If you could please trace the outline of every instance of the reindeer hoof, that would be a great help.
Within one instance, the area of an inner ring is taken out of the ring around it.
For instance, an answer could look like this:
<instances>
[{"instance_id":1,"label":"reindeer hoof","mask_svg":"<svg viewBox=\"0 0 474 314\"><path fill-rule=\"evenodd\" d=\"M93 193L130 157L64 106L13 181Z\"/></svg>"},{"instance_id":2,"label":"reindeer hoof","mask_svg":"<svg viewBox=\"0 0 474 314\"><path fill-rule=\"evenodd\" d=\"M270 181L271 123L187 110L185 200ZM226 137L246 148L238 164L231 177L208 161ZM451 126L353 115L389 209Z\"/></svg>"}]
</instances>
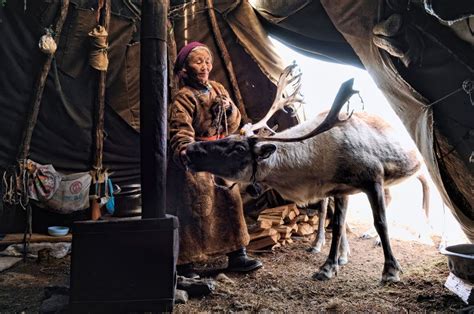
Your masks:
<instances>
[{"instance_id":1,"label":"reindeer hoof","mask_svg":"<svg viewBox=\"0 0 474 314\"><path fill-rule=\"evenodd\" d=\"M374 237L369 233L365 233L361 235L360 238L366 240L366 239L370 239Z\"/></svg>"},{"instance_id":2,"label":"reindeer hoof","mask_svg":"<svg viewBox=\"0 0 474 314\"><path fill-rule=\"evenodd\" d=\"M374 247L381 247L382 245L380 237L376 237L378 238L374 241Z\"/></svg>"},{"instance_id":3,"label":"reindeer hoof","mask_svg":"<svg viewBox=\"0 0 474 314\"><path fill-rule=\"evenodd\" d=\"M306 252L312 253L314 254L321 253L321 250L316 247L308 247L310 248L306 249Z\"/></svg>"},{"instance_id":4,"label":"reindeer hoof","mask_svg":"<svg viewBox=\"0 0 474 314\"><path fill-rule=\"evenodd\" d=\"M338 265L335 265L327 264L322 267L321 268L319 272L315 273L312 277L312 279L321 281L325 281L330 279L334 276L337 275L338 267Z\"/></svg>"},{"instance_id":5,"label":"reindeer hoof","mask_svg":"<svg viewBox=\"0 0 474 314\"><path fill-rule=\"evenodd\" d=\"M348 263L348 258L346 257L339 257L338 262L339 265L344 265Z\"/></svg>"},{"instance_id":6,"label":"reindeer hoof","mask_svg":"<svg viewBox=\"0 0 474 314\"><path fill-rule=\"evenodd\" d=\"M398 262L394 262L396 263L386 263L384 266L382 277L382 283L398 282L400 281L400 277L399 275L402 270Z\"/></svg>"},{"instance_id":7,"label":"reindeer hoof","mask_svg":"<svg viewBox=\"0 0 474 314\"><path fill-rule=\"evenodd\" d=\"M326 281L330 279L331 279L332 276L322 271L319 272L314 274L313 273L312 279L315 280L322 281Z\"/></svg>"},{"instance_id":8,"label":"reindeer hoof","mask_svg":"<svg viewBox=\"0 0 474 314\"><path fill-rule=\"evenodd\" d=\"M399 282L400 280L399 274L398 273L396 274L389 275L383 274L382 277L382 281L381 279L382 284L389 283Z\"/></svg>"}]
</instances>

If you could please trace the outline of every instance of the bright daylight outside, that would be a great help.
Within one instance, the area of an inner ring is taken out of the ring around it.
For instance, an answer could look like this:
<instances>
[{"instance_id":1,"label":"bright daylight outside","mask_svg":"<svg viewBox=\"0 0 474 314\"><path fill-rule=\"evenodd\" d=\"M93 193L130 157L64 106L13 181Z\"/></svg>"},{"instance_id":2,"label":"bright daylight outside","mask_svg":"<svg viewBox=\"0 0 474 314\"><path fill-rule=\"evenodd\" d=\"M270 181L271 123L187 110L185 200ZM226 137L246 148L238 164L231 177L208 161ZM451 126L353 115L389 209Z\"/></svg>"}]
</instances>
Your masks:
<instances>
[{"instance_id":1,"label":"bright daylight outside","mask_svg":"<svg viewBox=\"0 0 474 314\"><path fill-rule=\"evenodd\" d=\"M394 127L399 133L404 142L408 143L413 142L404 126L372 79L367 71L351 66L325 62L305 56L291 49L275 39L271 39L285 63L285 66L295 61L302 70L302 91L305 103L300 110L299 115L309 120L313 119L319 112L329 109L341 84L350 78L354 78L354 89L359 91L363 102L356 94L350 100L350 108L355 111L363 111L380 116ZM390 188L392 200L387 209L387 216L389 233L391 238L402 240L410 240L432 245L448 245L462 243L468 243L466 239L449 208L445 206L425 167L423 171L428 178L430 185L430 209L429 220L426 219L422 207L422 186L415 176L397 185ZM370 205L365 194L361 193L350 197L349 203L348 218L349 225L354 224L371 226L373 221Z\"/></svg>"}]
</instances>

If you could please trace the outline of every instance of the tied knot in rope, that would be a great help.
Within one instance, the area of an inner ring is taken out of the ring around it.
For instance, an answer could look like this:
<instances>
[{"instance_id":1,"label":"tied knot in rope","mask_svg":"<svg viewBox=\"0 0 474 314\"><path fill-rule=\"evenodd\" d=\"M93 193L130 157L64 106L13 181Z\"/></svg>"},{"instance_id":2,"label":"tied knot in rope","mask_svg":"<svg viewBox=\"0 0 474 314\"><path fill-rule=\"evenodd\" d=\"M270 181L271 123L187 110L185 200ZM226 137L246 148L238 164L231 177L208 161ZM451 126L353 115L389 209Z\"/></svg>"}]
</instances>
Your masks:
<instances>
[{"instance_id":1,"label":"tied knot in rope","mask_svg":"<svg viewBox=\"0 0 474 314\"><path fill-rule=\"evenodd\" d=\"M90 196L91 199L96 199L96 200L100 199L100 198L103 193L103 186L107 187L107 182L110 174L109 174L107 169L97 168L94 169L90 171L90 172L92 179L92 181L95 186L95 194L91 195Z\"/></svg>"},{"instance_id":2,"label":"tied knot in rope","mask_svg":"<svg viewBox=\"0 0 474 314\"><path fill-rule=\"evenodd\" d=\"M57 49L57 45L53 37L55 36L54 31L50 28L46 28L45 30L45 34L41 37L38 43L39 49L44 53L48 55L52 55L55 53Z\"/></svg>"},{"instance_id":3,"label":"tied knot in rope","mask_svg":"<svg viewBox=\"0 0 474 314\"><path fill-rule=\"evenodd\" d=\"M95 69L101 71L106 71L108 67L108 62L109 64L107 49L108 51L108 45L107 40L108 34L106 30L103 26L99 25L91 31L88 35L92 38L92 49L89 55L89 64Z\"/></svg>"}]
</instances>

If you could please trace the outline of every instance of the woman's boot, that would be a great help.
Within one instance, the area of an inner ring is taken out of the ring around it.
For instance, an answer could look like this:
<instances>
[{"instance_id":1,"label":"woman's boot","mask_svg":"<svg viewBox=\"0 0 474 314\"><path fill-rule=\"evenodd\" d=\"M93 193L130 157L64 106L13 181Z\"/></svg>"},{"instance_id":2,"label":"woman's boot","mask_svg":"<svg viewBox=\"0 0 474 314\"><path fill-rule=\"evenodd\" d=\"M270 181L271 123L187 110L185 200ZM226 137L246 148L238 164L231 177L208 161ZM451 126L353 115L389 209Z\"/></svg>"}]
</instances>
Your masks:
<instances>
[{"instance_id":1,"label":"woman's boot","mask_svg":"<svg viewBox=\"0 0 474 314\"><path fill-rule=\"evenodd\" d=\"M244 247L242 248L227 254L228 258L228 264L227 271L238 272L248 272L262 267L264 265L258 260L249 258Z\"/></svg>"}]
</instances>

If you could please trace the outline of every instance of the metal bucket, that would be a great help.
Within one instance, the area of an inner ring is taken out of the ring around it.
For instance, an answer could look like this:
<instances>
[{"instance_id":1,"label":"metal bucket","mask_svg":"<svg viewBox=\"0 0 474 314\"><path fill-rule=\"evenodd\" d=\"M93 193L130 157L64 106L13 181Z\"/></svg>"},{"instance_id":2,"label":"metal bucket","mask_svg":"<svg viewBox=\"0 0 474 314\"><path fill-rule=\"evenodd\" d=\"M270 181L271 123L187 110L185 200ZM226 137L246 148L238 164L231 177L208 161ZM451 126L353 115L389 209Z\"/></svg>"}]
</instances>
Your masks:
<instances>
[{"instance_id":1,"label":"metal bucket","mask_svg":"<svg viewBox=\"0 0 474 314\"><path fill-rule=\"evenodd\" d=\"M141 184L129 184L127 185L120 185L121 190L115 196L115 211L113 215L116 217L132 217L141 215Z\"/></svg>"},{"instance_id":2,"label":"metal bucket","mask_svg":"<svg viewBox=\"0 0 474 314\"><path fill-rule=\"evenodd\" d=\"M474 244L460 244L446 247L445 249L441 249L441 253L448 257L448 265L449 269L453 274L462 279L469 281L470 283L474 283Z\"/></svg>"}]
</instances>

